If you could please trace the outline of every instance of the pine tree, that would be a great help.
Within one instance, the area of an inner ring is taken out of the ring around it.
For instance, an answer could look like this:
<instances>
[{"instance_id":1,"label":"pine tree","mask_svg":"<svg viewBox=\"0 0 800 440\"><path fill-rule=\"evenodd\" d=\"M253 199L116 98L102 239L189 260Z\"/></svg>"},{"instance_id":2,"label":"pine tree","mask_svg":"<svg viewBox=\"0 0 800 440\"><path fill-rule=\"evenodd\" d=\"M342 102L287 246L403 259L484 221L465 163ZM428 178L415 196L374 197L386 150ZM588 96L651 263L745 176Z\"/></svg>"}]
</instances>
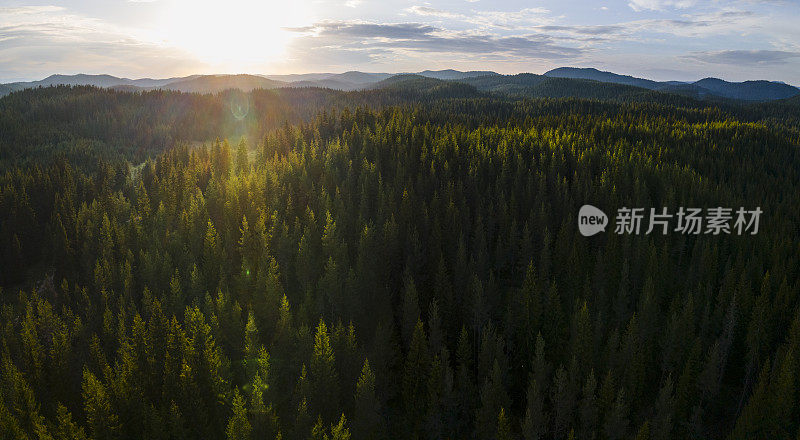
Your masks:
<instances>
[{"instance_id":1,"label":"pine tree","mask_svg":"<svg viewBox=\"0 0 800 440\"><path fill-rule=\"evenodd\" d=\"M228 421L226 432L226 438L229 440L248 440L251 438L252 428L248 418L244 399L236 388L234 395L232 405L232 414Z\"/></svg>"},{"instance_id":2,"label":"pine tree","mask_svg":"<svg viewBox=\"0 0 800 440\"><path fill-rule=\"evenodd\" d=\"M309 397L311 406L314 412L322 416L323 420L333 420L339 408L338 395L339 395L337 374L334 354L331 346L329 334L325 323L321 318L314 337L313 354L309 374L311 388Z\"/></svg>"},{"instance_id":3,"label":"pine tree","mask_svg":"<svg viewBox=\"0 0 800 440\"><path fill-rule=\"evenodd\" d=\"M655 404L655 414L650 426L650 438L654 440L666 440L672 438L672 433L674 424L673 420L675 408L675 399L673 395L673 385L671 377L667 377L665 382L659 391Z\"/></svg>"},{"instance_id":4,"label":"pine tree","mask_svg":"<svg viewBox=\"0 0 800 440\"><path fill-rule=\"evenodd\" d=\"M420 422L426 410L426 388L428 377L429 362L427 348L427 341L422 322L418 320L411 340L405 363L402 380L402 393L410 436L417 436L420 428Z\"/></svg>"},{"instance_id":5,"label":"pine tree","mask_svg":"<svg viewBox=\"0 0 800 440\"><path fill-rule=\"evenodd\" d=\"M222 260L222 251L219 242L219 237L213 223L209 219L207 226L204 242L203 259L203 270L206 275L206 289L212 291L216 290L219 279Z\"/></svg>"},{"instance_id":6,"label":"pine tree","mask_svg":"<svg viewBox=\"0 0 800 440\"><path fill-rule=\"evenodd\" d=\"M651 430L650 431L649 421L645 421L643 425L641 426L636 435L635 440L649 440L650 436Z\"/></svg>"},{"instance_id":7,"label":"pine tree","mask_svg":"<svg viewBox=\"0 0 800 440\"><path fill-rule=\"evenodd\" d=\"M522 435L525 440L539 440L547 437L547 414L545 413L543 396L535 376L531 374L527 392L526 406L525 411L524 418L522 422Z\"/></svg>"},{"instance_id":8,"label":"pine tree","mask_svg":"<svg viewBox=\"0 0 800 440\"><path fill-rule=\"evenodd\" d=\"M514 437L510 421L506 415L505 409L501 408L498 416L496 440L513 440Z\"/></svg>"},{"instance_id":9,"label":"pine tree","mask_svg":"<svg viewBox=\"0 0 800 440\"><path fill-rule=\"evenodd\" d=\"M439 354L444 344L445 335L444 335L441 321L438 302L435 297L430 303L428 314L428 324L430 335L429 340L431 353Z\"/></svg>"},{"instance_id":10,"label":"pine tree","mask_svg":"<svg viewBox=\"0 0 800 440\"><path fill-rule=\"evenodd\" d=\"M108 393L104 385L88 370L84 370L83 377L83 390L84 408L86 415L88 425L93 439L102 440L110 440L119 438L120 426L119 418L112 408Z\"/></svg>"},{"instance_id":11,"label":"pine tree","mask_svg":"<svg viewBox=\"0 0 800 440\"><path fill-rule=\"evenodd\" d=\"M404 287L402 315L402 334L404 343L408 348L415 330L415 326L420 319L420 311L417 290L408 269L407 269L404 275Z\"/></svg>"},{"instance_id":12,"label":"pine tree","mask_svg":"<svg viewBox=\"0 0 800 440\"><path fill-rule=\"evenodd\" d=\"M466 327L462 327L458 341L456 357L457 355L456 389L458 413L456 419L456 432L461 436L466 436L474 419L474 413L475 403L477 396L477 392L475 388L473 366L473 352L472 347Z\"/></svg>"},{"instance_id":13,"label":"pine tree","mask_svg":"<svg viewBox=\"0 0 800 440\"><path fill-rule=\"evenodd\" d=\"M248 152L248 148L246 140L243 136L237 146L236 159L236 173L240 175L245 174L249 169Z\"/></svg>"},{"instance_id":14,"label":"pine tree","mask_svg":"<svg viewBox=\"0 0 800 440\"><path fill-rule=\"evenodd\" d=\"M241 257L241 267L239 275L242 281L242 285L243 289L248 290L254 288L254 280L256 280L259 272L259 264L263 246L262 242L263 238L255 228L251 228L246 217L247 216L243 216L239 230L240 237L238 241L239 249L239 253Z\"/></svg>"},{"instance_id":15,"label":"pine tree","mask_svg":"<svg viewBox=\"0 0 800 440\"><path fill-rule=\"evenodd\" d=\"M380 403L375 394L375 376L370 367L369 361L365 359L361 373L356 386L353 423L353 434L355 438L370 438L374 439L382 436L382 425Z\"/></svg>"},{"instance_id":16,"label":"pine tree","mask_svg":"<svg viewBox=\"0 0 800 440\"><path fill-rule=\"evenodd\" d=\"M597 385L593 369L589 374L582 390L582 397L578 407L579 419L580 423L579 438L590 440L594 437L597 429L598 409L597 399L595 394Z\"/></svg>"},{"instance_id":17,"label":"pine tree","mask_svg":"<svg viewBox=\"0 0 800 440\"><path fill-rule=\"evenodd\" d=\"M260 345L260 339L258 327L257 326L252 309L248 314L247 320L244 329L244 362L247 364L252 363L255 368L257 365L257 357L259 354L260 349L264 349ZM253 371L248 371L247 377L252 376Z\"/></svg>"},{"instance_id":18,"label":"pine tree","mask_svg":"<svg viewBox=\"0 0 800 440\"><path fill-rule=\"evenodd\" d=\"M72 417L68 410L63 405L59 404L57 408L56 421L57 425L53 433L53 440L86 440L87 438L83 428L73 422Z\"/></svg>"},{"instance_id":19,"label":"pine tree","mask_svg":"<svg viewBox=\"0 0 800 440\"><path fill-rule=\"evenodd\" d=\"M505 386L503 382L503 373L497 361L495 361L492 368L490 376L486 379L480 393L481 407L477 412L475 421L476 425L475 430L477 435L481 438L490 438L496 430L496 415L502 408L510 406L510 400L505 390Z\"/></svg>"},{"instance_id":20,"label":"pine tree","mask_svg":"<svg viewBox=\"0 0 800 440\"><path fill-rule=\"evenodd\" d=\"M610 440L616 440L624 438L627 432L629 423L628 418L628 410L623 391L621 388L617 393L612 405L606 412L603 424L603 432L606 438Z\"/></svg>"},{"instance_id":21,"label":"pine tree","mask_svg":"<svg viewBox=\"0 0 800 440\"><path fill-rule=\"evenodd\" d=\"M347 421L344 414L342 413L338 423L331 426L331 433L330 440L350 440L351 437L349 429L345 426ZM326 439L328 438L326 435Z\"/></svg>"},{"instance_id":22,"label":"pine tree","mask_svg":"<svg viewBox=\"0 0 800 440\"><path fill-rule=\"evenodd\" d=\"M553 408L553 429L555 438L560 439L566 437L569 429L573 422L573 413L575 406L575 392L565 369L561 366L557 371L554 378L552 402Z\"/></svg>"},{"instance_id":23,"label":"pine tree","mask_svg":"<svg viewBox=\"0 0 800 440\"><path fill-rule=\"evenodd\" d=\"M298 406L293 427L292 436L292 440L307 440L312 432L313 422L311 417L308 412L308 407L306 399L304 397Z\"/></svg>"}]
</instances>

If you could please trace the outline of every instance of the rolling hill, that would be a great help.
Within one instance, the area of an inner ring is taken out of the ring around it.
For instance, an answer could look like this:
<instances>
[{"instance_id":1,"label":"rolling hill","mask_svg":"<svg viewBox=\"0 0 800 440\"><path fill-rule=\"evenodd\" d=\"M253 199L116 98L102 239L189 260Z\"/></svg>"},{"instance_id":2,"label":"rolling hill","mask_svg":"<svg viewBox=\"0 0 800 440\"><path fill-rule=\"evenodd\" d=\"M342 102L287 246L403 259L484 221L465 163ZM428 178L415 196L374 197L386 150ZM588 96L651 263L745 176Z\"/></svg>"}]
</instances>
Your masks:
<instances>
[{"instance_id":1,"label":"rolling hill","mask_svg":"<svg viewBox=\"0 0 800 440\"><path fill-rule=\"evenodd\" d=\"M90 85L100 87L111 87L124 85L142 88L151 88L165 85L178 80L186 80L198 77L198 75L194 75L182 78L153 79L149 78L137 79L121 78L106 74L98 75L81 74L71 75L67 75L55 74L39 81L7 83L3 85L10 91L20 90L25 88L44 87L59 85Z\"/></svg>"},{"instance_id":2,"label":"rolling hill","mask_svg":"<svg viewBox=\"0 0 800 440\"><path fill-rule=\"evenodd\" d=\"M602 71L592 68L561 67L547 72L543 75L551 77L594 80L602 82L629 85L654 90L658 90L682 94L702 99L709 97L717 97L748 101L766 101L789 98L800 94L800 89L781 82L761 80L757 81L731 82L716 78L707 78L694 82L666 81L660 82Z\"/></svg>"},{"instance_id":3,"label":"rolling hill","mask_svg":"<svg viewBox=\"0 0 800 440\"><path fill-rule=\"evenodd\" d=\"M504 95L509 97L548 98L573 98L620 101L657 102L663 101L678 104L694 104L698 97L685 93L665 92L631 85L608 82L601 82L596 80L559 77L552 77L527 73L512 75L502 75L498 74L466 78L454 81L475 87L478 91Z\"/></svg>"},{"instance_id":4,"label":"rolling hill","mask_svg":"<svg viewBox=\"0 0 800 440\"><path fill-rule=\"evenodd\" d=\"M320 80L309 80L297 81L289 83L287 87L302 88L313 87L326 88L338 90L348 91L361 89L366 87L362 84L353 83L334 79L322 79Z\"/></svg>"},{"instance_id":5,"label":"rolling hill","mask_svg":"<svg viewBox=\"0 0 800 440\"><path fill-rule=\"evenodd\" d=\"M626 75L621 75L610 72L601 71L594 68L582 68L562 67L545 72L543 76L558 78L566 78L590 80L609 83L621 84L650 89L659 89L662 85L655 81L633 77Z\"/></svg>"},{"instance_id":6,"label":"rolling hill","mask_svg":"<svg viewBox=\"0 0 800 440\"><path fill-rule=\"evenodd\" d=\"M450 69L435 71L427 70L417 73L418 75L443 80L460 80L469 78L499 75L498 73L490 71L468 71L464 72Z\"/></svg>"},{"instance_id":7,"label":"rolling hill","mask_svg":"<svg viewBox=\"0 0 800 440\"><path fill-rule=\"evenodd\" d=\"M507 93L527 87L534 86L548 79L545 76L528 73L522 73L514 75L501 75L497 74L463 78L458 81L472 85L479 90L494 92L503 92Z\"/></svg>"},{"instance_id":8,"label":"rolling hill","mask_svg":"<svg viewBox=\"0 0 800 440\"><path fill-rule=\"evenodd\" d=\"M531 73L504 75L489 71L426 70L418 73L404 73L398 74L351 71L340 73L315 73L280 75L194 75L181 78L151 79L131 79L105 75L53 75L38 81L0 84L0 97L20 89L57 85L88 85L126 91L139 91L162 89L194 93L216 93L228 89L239 89L244 91L290 87L297 88L322 88L346 91L392 87L402 83L401 88L422 87L422 92L436 87L439 92L444 87L454 91L454 87L423 80L455 82L472 86L477 91L516 96L541 97L559 97L566 96L620 100L629 98L653 100L663 96L658 94L647 94L642 91L660 92L701 100L718 101L728 99L755 102L763 102L785 99L800 95L800 89L781 82L763 81L731 82L715 78L707 78L694 82L668 81L656 81L589 68L560 67L540 75Z\"/></svg>"},{"instance_id":9,"label":"rolling hill","mask_svg":"<svg viewBox=\"0 0 800 440\"><path fill-rule=\"evenodd\" d=\"M784 83L765 81L748 81L736 83L730 82L715 78L706 78L694 83L694 85L709 91L713 94L722 97L741 100L762 101L789 98L800 94L800 90Z\"/></svg>"},{"instance_id":10,"label":"rolling hill","mask_svg":"<svg viewBox=\"0 0 800 440\"><path fill-rule=\"evenodd\" d=\"M215 93L226 89L235 88L247 91L257 88L267 89L285 86L288 83L253 75L195 75L179 78L155 79L146 78L134 80L107 75L93 75L79 74L77 75L52 75L40 81L20 82L5 84L0 89L0 96L22 89L60 85L80 86L85 85L129 91L141 91L159 89L164 89L187 92L208 93Z\"/></svg>"},{"instance_id":11,"label":"rolling hill","mask_svg":"<svg viewBox=\"0 0 800 440\"><path fill-rule=\"evenodd\" d=\"M317 87L348 91L363 89L382 80L389 78L394 75L386 73L369 73L354 71L351 71L339 74L328 74L326 77L314 79L310 78L289 82L288 87Z\"/></svg>"},{"instance_id":12,"label":"rolling hill","mask_svg":"<svg viewBox=\"0 0 800 440\"><path fill-rule=\"evenodd\" d=\"M239 89L243 91L250 91L254 89L270 89L285 86L287 83L266 78L260 76L240 74L241 75L205 75L187 79L175 81L153 88L161 88L178 91L193 93L215 93L229 89Z\"/></svg>"},{"instance_id":13,"label":"rolling hill","mask_svg":"<svg viewBox=\"0 0 800 440\"><path fill-rule=\"evenodd\" d=\"M480 92L476 87L466 83L458 81L447 81L415 74L399 74L391 77L374 84L369 88L392 91L409 96L423 96L428 99L447 98L469 98L481 96Z\"/></svg>"}]
</instances>

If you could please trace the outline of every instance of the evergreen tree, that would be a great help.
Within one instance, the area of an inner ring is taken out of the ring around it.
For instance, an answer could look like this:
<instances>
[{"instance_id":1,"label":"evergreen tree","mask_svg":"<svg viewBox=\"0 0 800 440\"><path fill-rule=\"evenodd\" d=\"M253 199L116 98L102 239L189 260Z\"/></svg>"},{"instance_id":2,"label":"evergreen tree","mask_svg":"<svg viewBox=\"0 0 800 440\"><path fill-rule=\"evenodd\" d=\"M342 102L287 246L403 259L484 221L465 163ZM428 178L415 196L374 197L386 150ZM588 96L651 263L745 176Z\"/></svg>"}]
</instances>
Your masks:
<instances>
[{"instance_id":1,"label":"evergreen tree","mask_svg":"<svg viewBox=\"0 0 800 440\"><path fill-rule=\"evenodd\" d=\"M252 428L247 415L247 410L245 407L245 401L237 389L235 390L232 405L232 411L233 413L228 421L226 432L226 438L229 440L246 440L251 438Z\"/></svg>"},{"instance_id":2,"label":"evergreen tree","mask_svg":"<svg viewBox=\"0 0 800 440\"><path fill-rule=\"evenodd\" d=\"M402 393L409 432L408 436L417 437L419 432L422 416L426 410L426 388L428 375L429 361L427 349L428 344L422 322L417 321L406 358L402 379Z\"/></svg>"},{"instance_id":3,"label":"evergreen tree","mask_svg":"<svg viewBox=\"0 0 800 440\"><path fill-rule=\"evenodd\" d=\"M57 412L56 421L57 425L53 433L53 440L86 440L86 436L84 430L72 420L72 417L68 410L64 406L59 404L57 408Z\"/></svg>"},{"instance_id":4,"label":"evergreen tree","mask_svg":"<svg viewBox=\"0 0 800 440\"><path fill-rule=\"evenodd\" d=\"M309 397L312 410L323 417L323 420L333 420L339 408L338 395L338 377L335 365L335 359L327 327L324 321L320 320L314 337L313 354L309 371L310 391Z\"/></svg>"},{"instance_id":5,"label":"evergreen tree","mask_svg":"<svg viewBox=\"0 0 800 440\"><path fill-rule=\"evenodd\" d=\"M513 440L514 437L510 423L506 415L504 408L501 408L498 415L497 428L497 434L496 436L497 440Z\"/></svg>"},{"instance_id":6,"label":"evergreen tree","mask_svg":"<svg viewBox=\"0 0 800 440\"><path fill-rule=\"evenodd\" d=\"M375 394L375 376L370 367L369 361L365 359L361 374L356 385L356 390L353 423L352 427L355 438L380 438L382 435L382 423L380 409L380 403Z\"/></svg>"},{"instance_id":7,"label":"evergreen tree","mask_svg":"<svg viewBox=\"0 0 800 440\"><path fill-rule=\"evenodd\" d=\"M93 439L104 440L110 440L119 438L120 432L120 422L117 415L112 408L110 399L107 391L104 385L88 370L84 370L83 377L83 387L84 410L86 414L87 422Z\"/></svg>"}]
</instances>

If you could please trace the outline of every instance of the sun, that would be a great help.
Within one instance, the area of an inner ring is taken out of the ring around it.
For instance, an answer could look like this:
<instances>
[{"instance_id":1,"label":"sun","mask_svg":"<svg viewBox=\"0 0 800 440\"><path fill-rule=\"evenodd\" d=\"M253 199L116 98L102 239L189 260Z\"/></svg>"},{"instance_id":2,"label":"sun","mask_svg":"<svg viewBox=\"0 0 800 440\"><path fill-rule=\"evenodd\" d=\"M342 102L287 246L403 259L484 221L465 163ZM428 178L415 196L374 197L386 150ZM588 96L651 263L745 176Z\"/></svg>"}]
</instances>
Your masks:
<instances>
[{"instance_id":1,"label":"sun","mask_svg":"<svg viewBox=\"0 0 800 440\"><path fill-rule=\"evenodd\" d=\"M307 4L301 0L278 1L274 0L258 1L234 0L215 1L201 0L173 0L163 5L160 27L163 43L187 52L217 71L232 71L243 72L281 62L285 58L287 45L296 34L286 28L301 26L308 22Z\"/></svg>"}]
</instances>

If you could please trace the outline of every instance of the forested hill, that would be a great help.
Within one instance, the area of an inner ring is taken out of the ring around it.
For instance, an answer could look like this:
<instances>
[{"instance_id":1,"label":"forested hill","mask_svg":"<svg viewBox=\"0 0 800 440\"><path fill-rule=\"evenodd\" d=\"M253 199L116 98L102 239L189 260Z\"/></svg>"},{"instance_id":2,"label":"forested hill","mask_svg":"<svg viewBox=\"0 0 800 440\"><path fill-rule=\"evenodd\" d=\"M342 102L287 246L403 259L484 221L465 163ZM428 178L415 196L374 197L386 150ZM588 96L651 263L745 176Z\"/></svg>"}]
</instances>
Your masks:
<instances>
[{"instance_id":1,"label":"forested hill","mask_svg":"<svg viewBox=\"0 0 800 440\"><path fill-rule=\"evenodd\" d=\"M557 106L560 101L530 101L530 97L541 98L557 97L585 100L581 105L585 110L610 115L631 109L704 121L731 119L749 122L761 122L793 132L796 139L800 125L800 102L797 98L752 104L730 101L714 102L627 86L580 80L567 80L526 74L502 79L496 75L467 78L460 83L413 75L395 76L379 82L370 90L347 92L310 87L267 90L257 89L247 93L230 89L216 94L196 94L162 90L136 93L85 86L61 86L22 90L0 99L0 169L12 163L24 163L31 160L49 160L61 156L123 158L137 163L181 142L196 144L220 138L238 139L242 136L257 142L265 132L281 126L310 120L317 112L359 107L378 108L391 105L409 105L433 108L441 105L469 107L480 105L481 114L472 119L475 125L489 117L499 123L505 118L525 119L531 102L548 102ZM454 115L462 120L470 114Z\"/></svg>"},{"instance_id":2,"label":"forested hill","mask_svg":"<svg viewBox=\"0 0 800 440\"><path fill-rule=\"evenodd\" d=\"M504 75L489 71L426 70L418 73L401 73L397 74L350 71L342 73L319 73L276 75L253 75L241 74L211 75L193 75L181 78L153 79L149 78L137 79L120 78L109 75L53 75L38 81L0 84L0 97L15 91L31 88L64 85L89 85L127 91L167 90L202 93L216 93L229 89L238 89L245 92L258 88L268 89L279 88L317 87L348 91L381 88L381 81L388 80L390 84L407 79L411 76L471 84L482 90L491 89L504 92L522 93L529 97L561 97L565 96L608 99L616 94L619 101L629 100L632 91L638 90L639 94L644 90L689 96L696 99L716 101L722 99L762 102L791 98L800 94L800 90L793 86L777 81L755 81L731 82L715 78L706 78L696 82L673 81L656 81L587 68L562 67L548 71L541 75L526 73ZM664 94L649 94L665 99ZM541 82L545 83L545 87L535 87Z\"/></svg>"},{"instance_id":3,"label":"forested hill","mask_svg":"<svg viewBox=\"0 0 800 440\"><path fill-rule=\"evenodd\" d=\"M688 94L698 97L709 96L747 101L769 101L779 99L785 99L800 95L800 89L781 82L760 80L758 81L731 82L716 78L707 78L692 82L672 81L656 81L601 71L591 68L557 68L543 74L547 77L581 79L633 86L646 89Z\"/></svg>"},{"instance_id":4,"label":"forested hill","mask_svg":"<svg viewBox=\"0 0 800 440\"><path fill-rule=\"evenodd\" d=\"M398 87L349 93L321 88L300 88L269 90L257 89L247 93L236 90L228 90L212 95L159 90L137 93L85 86L61 86L22 90L0 99L0 166L32 160L49 160L61 154L85 155L87 151L106 158L122 158L139 162L180 142L194 143L210 141L218 137L236 139L243 136L258 140L267 130L279 127L283 124L310 120L317 113L335 108L378 107L394 104L424 103L446 98L478 96L474 89L462 84L444 83L438 81L427 90L411 83Z\"/></svg>"},{"instance_id":5,"label":"forested hill","mask_svg":"<svg viewBox=\"0 0 800 440\"><path fill-rule=\"evenodd\" d=\"M85 87L46 88L12 93L0 103L0 438L19 439L515 439L795 439L800 433L800 301L800 157L796 102L746 105L689 101L684 104L576 99L533 99L487 94L470 85L452 89L426 80L419 88L401 86L347 93L313 88L204 95L159 91L135 94ZM591 238L578 234L577 211L588 202L613 216L618 208L741 207L763 210L758 234L618 234L610 229Z\"/></svg>"}]
</instances>

